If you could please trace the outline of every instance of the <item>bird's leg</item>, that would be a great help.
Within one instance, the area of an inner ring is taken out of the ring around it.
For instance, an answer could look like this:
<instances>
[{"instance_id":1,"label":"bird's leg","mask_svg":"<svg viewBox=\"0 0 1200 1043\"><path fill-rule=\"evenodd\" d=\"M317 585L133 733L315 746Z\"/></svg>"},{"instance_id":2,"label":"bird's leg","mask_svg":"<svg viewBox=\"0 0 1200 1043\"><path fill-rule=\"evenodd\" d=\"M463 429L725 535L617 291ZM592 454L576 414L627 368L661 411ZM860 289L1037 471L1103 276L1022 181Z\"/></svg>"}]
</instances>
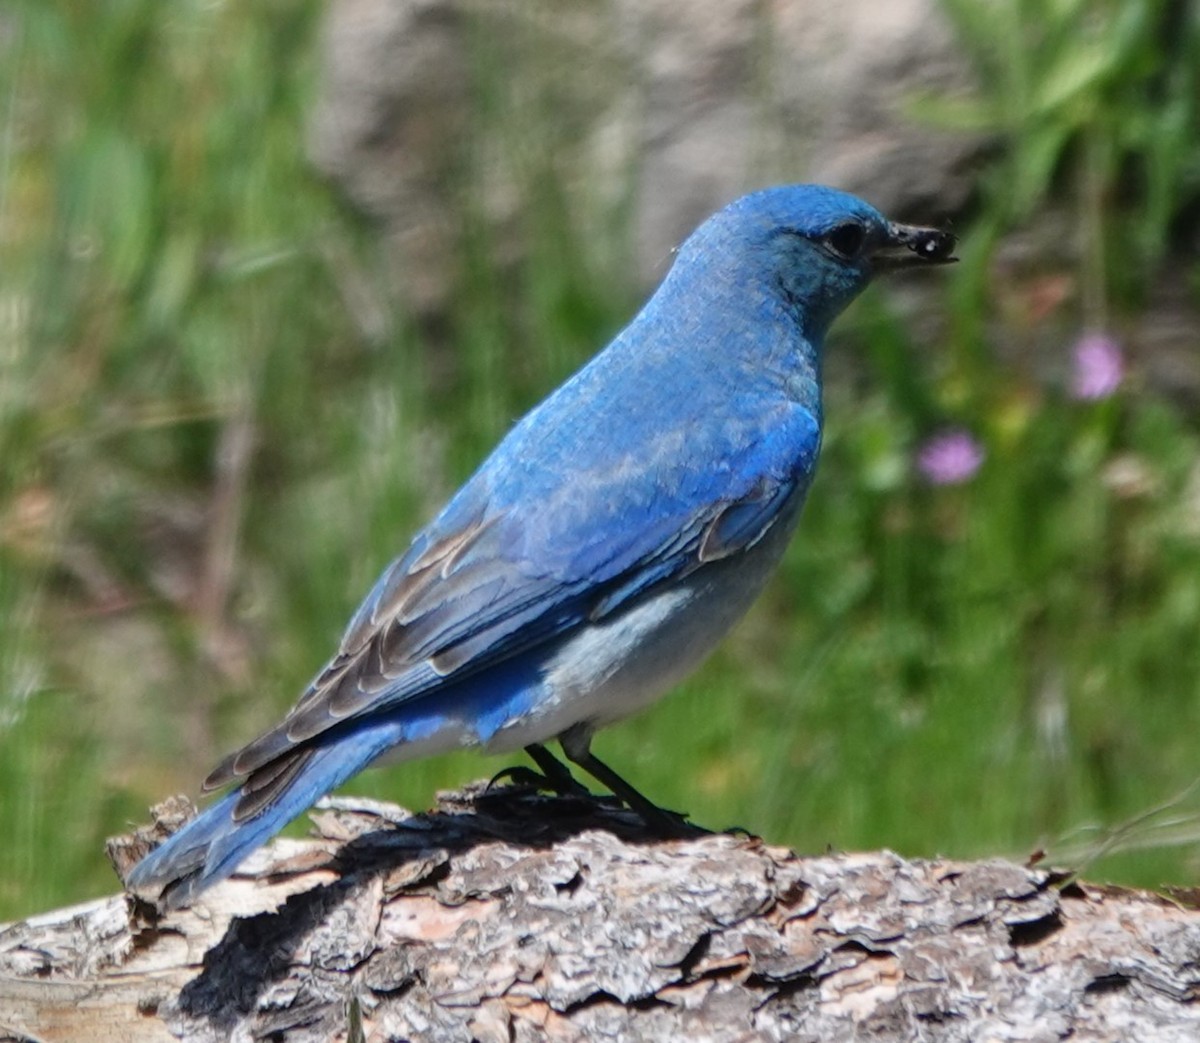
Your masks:
<instances>
[{"instance_id":1,"label":"bird's leg","mask_svg":"<svg viewBox=\"0 0 1200 1043\"><path fill-rule=\"evenodd\" d=\"M525 751L537 765L550 789L563 796L589 796L588 790L573 777L568 767L561 762L543 745L534 743L525 747Z\"/></svg>"},{"instance_id":2,"label":"bird's leg","mask_svg":"<svg viewBox=\"0 0 1200 1043\"><path fill-rule=\"evenodd\" d=\"M693 837L706 831L687 822L685 815L658 807L623 779L619 775L590 752L591 730L583 725L576 725L565 732L558 738L566 758L583 769L605 786L631 809L637 813L650 828L670 837Z\"/></svg>"},{"instance_id":3,"label":"bird's leg","mask_svg":"<svg viewBox=\"0 0 1200 1043\"><path fill-rule=\"evenodd\" d=\"M502 781L508 780L516 784L553 792L560 795L589 796L588 792L571 774L569 769L540 744L529 744L524 750L535 762L541 773L522 765L506 768L497 773L488 783L489 790Z\"/></svg>"}]
</instances>

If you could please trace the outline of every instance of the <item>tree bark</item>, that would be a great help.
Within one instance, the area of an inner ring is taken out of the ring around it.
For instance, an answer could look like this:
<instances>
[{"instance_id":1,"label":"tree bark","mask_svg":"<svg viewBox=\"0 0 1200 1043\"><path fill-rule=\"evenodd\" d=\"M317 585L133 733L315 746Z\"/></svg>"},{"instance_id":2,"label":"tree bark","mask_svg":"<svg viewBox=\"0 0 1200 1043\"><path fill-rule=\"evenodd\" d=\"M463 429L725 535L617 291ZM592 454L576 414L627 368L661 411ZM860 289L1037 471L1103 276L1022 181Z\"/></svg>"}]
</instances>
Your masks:
<instances>
[{"instance_id":1,"label":"tree bark","mask_svg":"<svg viewBox=\"0 0 1200 1043\"><path fill-rule=\"evenodd\" d=\"M1200 1039L1200 914L1181 899L1074 882L1048 871L1004 862L908 861L888 852L802 857L749 836L721 835L666 841L649 837L634 817L609 803L476 787L443 797L436 812L418 816L374 801L324 801L313 840L277 840L189 909L162 915L138 898L120 895L0 927L0 1040L191 1040L356 1041L831 1040L961 1041L1142 1040L1175 1043ZM147 848L153 830L111 843L113 860L122 871ZM163 809L162 822L179 819L177 805Z\"/></svg>"}]
</instances>

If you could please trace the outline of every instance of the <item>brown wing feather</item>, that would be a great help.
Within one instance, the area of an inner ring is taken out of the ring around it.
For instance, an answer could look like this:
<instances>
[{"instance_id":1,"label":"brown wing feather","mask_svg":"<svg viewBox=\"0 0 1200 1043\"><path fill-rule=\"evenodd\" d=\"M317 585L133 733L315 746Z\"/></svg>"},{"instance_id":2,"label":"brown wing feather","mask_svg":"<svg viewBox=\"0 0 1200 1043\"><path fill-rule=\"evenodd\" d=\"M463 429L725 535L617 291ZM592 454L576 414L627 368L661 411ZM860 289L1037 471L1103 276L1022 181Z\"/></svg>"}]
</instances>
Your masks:
<instances>
[{"instance_id":1,"label":"brown wing feather","mask_svg":"<svg viewBox=\"0 0 1200 1043\"><path fill-rule=\"evenodd\" d=\"M465 528L431 545L410 562L397 561L384 573L371 612L357 615L341 640L338 652L314 679L284 720L219 763L204 781L203 788L210 791L245 777L244 798L237 806L240 818L244 807L262 808L282 786L279 780L288 771L288 781L300 767L289 754L337 722L368 705L377 693L398 677L438 651L436 637L454 612L455 591L475 592L490 584L499 589L503 581L500 568L484 555L476 562L466 562L467 556L496 521L480 518Z\"/></svg>"},{"instance_id":2,"label":"brown wing feather","mask_svg":"<svg viewBox=\"0 0 1200 1043\"><path fill-rule=\"evenodd\" d=\"M268 806L289 786L307 763L315 751L311 746L292 749L251 774L242 785L241 794L234 808L233 819L237 823L251 818Z\"/></svg>"}]
</instances>

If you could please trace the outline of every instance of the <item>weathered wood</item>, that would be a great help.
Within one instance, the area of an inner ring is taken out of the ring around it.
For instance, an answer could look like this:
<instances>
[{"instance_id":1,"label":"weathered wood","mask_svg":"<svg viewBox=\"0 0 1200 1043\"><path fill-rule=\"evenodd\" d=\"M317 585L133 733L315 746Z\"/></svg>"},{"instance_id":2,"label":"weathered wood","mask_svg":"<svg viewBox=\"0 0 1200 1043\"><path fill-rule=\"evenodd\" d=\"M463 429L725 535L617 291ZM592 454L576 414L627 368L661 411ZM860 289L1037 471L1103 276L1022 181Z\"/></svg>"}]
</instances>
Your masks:
<instances>
[{"instance_id":1,"label":"weathered wood","mask_svg":"<svg viewBox=\"0 0 1200 1043\"><path fill-rule=\"evenodd\" d=\"M339 799L315 816L315 839L277 841L191 909L159 916L147 904L121 895L0 928L0 1039L119 1041L316 1040L682 1040L1149 1040L1172 1043L1200 1040L1200 913L1156 895L1063 882L1047 871L1001 862L908 861L887 853L802 858L752 837L724 835L669 841L649 839L630 814L597 802L522 794L486 796L479 788L443 797L438 813L415 816L389 805ZM115 844L115 861L125 867L144 848L145 836Z\"/></svg>"}]
</instances>

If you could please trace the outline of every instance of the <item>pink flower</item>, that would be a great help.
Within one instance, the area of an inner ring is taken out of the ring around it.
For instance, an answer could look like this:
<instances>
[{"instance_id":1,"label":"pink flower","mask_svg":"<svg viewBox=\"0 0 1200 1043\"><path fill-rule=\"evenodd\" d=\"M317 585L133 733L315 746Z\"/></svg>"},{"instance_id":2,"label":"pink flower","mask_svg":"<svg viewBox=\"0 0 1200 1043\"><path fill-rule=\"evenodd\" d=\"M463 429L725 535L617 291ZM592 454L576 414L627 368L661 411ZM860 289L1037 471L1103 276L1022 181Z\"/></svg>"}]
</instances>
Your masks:
<instances>
[{"instance_id":1,"label":"pink flower","mask_svg":"<svg viewBox=\"0 0 1200 1043\"><path fill-rule=\"evenodd\" d=\"M1124 362L1120 346L1113 336L1100 332L1091 332L1084 335L1076 342L1073 353L1073 368L1069 392L1076 400L1091 401L1107 398L1116 392L1124 378Z\"/></svg>"},{"instance_id":2,"label":"pink flower","mask_svg":"<svg viewBox=\"0 0 1200 1043\"><path fill-rule=\"evenodd\" d=\"M927 440L918 452L917 465L920 472L927 481L935 485L951 485L964 483L974 476L983 462L986 454L979 442L965 429L953 428L940 433Z\"/></svg>"}]
</instances>

